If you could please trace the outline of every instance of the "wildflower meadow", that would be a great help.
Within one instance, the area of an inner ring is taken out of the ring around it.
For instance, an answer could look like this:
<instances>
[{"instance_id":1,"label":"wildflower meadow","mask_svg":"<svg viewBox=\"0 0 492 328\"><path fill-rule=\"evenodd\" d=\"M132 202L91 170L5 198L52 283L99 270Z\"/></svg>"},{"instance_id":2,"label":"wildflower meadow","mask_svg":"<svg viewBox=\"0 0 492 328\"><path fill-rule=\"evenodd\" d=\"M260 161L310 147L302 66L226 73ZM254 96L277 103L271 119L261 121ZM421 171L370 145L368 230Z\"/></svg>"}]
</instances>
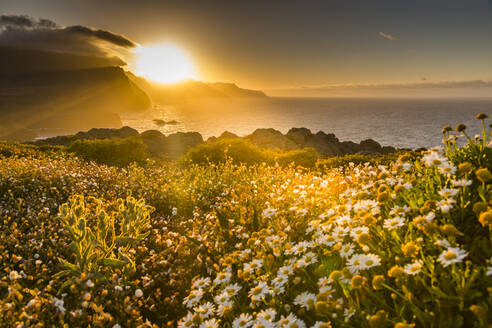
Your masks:
<instances>
[{"instance_id":1,"label":"wildflower meadow","mask_svg":"<svg viewBox=\"0 0 492 328\"><path fill-rule=\"evenodd\" d=\"M484 128L481 135L469 136L464 125L443 128L443 145L425 151L400 153L398 158L386 165L368 162L359 164L349 163L333 168L267 164L214 163L188 164L150 160L124 167L114 167L85 161L62 149L0 143L0 327L231 327L235 328L420 327L490 327L492 322L492 143L490 127L485 114L478 114Z\"/></svg>"}]
</instances>

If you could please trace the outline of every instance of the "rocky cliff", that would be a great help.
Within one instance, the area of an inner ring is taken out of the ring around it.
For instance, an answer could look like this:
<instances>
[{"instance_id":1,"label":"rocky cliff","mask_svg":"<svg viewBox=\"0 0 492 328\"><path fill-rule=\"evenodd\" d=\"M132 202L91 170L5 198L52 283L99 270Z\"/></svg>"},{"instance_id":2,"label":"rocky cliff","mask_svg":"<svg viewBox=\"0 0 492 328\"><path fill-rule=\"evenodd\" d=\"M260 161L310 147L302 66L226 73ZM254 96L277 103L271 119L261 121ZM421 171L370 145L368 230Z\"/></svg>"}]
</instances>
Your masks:
<instances>
[{"instance_id":1,"label":"rocky cliff","mask_svg":"<svg viewBox=\"0 0 492 328\"><path fill-rule=\"evenodd\" d=\"M78 70L34 72L23 74L0 74L0 138L6 139L24 129L54 129L61 128L74 131L88 129L92 127L121 127L120 113L142 110L150 106L150 99L141 89L128 79L123 70L118 67L104 67Z\"/></svg>"}]
</instances>

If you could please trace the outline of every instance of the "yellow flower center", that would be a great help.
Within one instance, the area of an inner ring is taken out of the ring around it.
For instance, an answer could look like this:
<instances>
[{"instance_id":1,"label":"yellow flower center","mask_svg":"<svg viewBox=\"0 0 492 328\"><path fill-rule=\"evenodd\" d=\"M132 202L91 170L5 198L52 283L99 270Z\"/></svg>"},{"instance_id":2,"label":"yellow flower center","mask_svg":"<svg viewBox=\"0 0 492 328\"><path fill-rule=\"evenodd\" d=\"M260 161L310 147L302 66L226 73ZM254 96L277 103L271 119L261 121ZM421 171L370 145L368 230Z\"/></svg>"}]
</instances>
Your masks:
<instances>
[{"instance_id":1,"label":"yellow flower center","mask_svg":"<svg viewBox=\"0 0 492 328\"><path fill-rule=\"evenodd\" d=\"M450 251L449 251L444 255L446 256L444 256L446 260L452 260L457 258L457 256L454 252Z\"/></svg>"},{"instance_id":2,"label":"yellow flower center","mask_svg":"<svg viewBox=\"0 0 492 328\"><path fill-rule=\"evenodd\" d=\"M252 294L255 295L256 295L260 294L262 289L260 288L262 287L257 287L253 289Z\"/></svg>"}]
</instances>

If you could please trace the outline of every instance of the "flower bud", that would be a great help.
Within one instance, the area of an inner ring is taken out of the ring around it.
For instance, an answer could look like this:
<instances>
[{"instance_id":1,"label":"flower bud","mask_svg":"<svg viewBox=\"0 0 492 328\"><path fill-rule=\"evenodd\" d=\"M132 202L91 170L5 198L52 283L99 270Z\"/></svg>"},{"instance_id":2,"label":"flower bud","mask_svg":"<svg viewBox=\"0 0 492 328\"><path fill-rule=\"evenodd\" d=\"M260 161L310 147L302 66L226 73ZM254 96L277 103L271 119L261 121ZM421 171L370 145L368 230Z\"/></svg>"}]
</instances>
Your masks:
<instances>
[{"instance_id":1,"label":"flower bud","mask_svg":"<svg viewBox=\"0 0 492 328\"><path fill-rule=\"evenodd\" d=\"M459 123L456 127L456 131L461 132L465 131L467 127L466 126L466 125L460 123L460 125Z\"/></svg>"},{"instance_id":2,"label":"flower bud","mask_svg":"<svg viewBox=\"0 0 492 328\"><path fill-rule=\"evenodd\" d=\"M478 216L483 212L487 210L488 206L488 204L484 202L476 202L473 206L473 212Z\"/></svg>"},{"instance_id":3,"label":"flower bud","mask_svg":"<svg viewBox=\"0 0 492 328\"><path fill-rule=\"evenodd\" d=\"M383 275L375 275L373 278L372 283L373 289L377 290L382 288L382 284L384 283L385 279Z\"/></svg>"},{"instance_id":4,"label":"flower bud","mask_svg":"<svg viewBox=\"0 0 492 328\"><path fill-rule=\"evenodd\" d=\"M458 165L458 172L462 174L468 173L472 168L472 164L468 162L463 162Z\"/></svg>"},{"instance_id":5,"label":"flower bud","mask_svg":"<svg viewBox=\"0 0 492 328\"><path fill-rule=\"evenodd\" d=\"M481 168L475 171L475 173L477 179L484 183L486 183L492 180L492 175L488 169L486 168Z\"/></svg>"},{"instance_id":6,"label":"flower bud","mask_svg":"<svg viewBox=\"0 0 492 328\"><path fill-rule=\"evenodd\" d=\"M364 278L362 276L358 275L357 275L352 278L351 285L352 288L357 289L361 288L364 282Z\"/></svg>"}]
</instances>

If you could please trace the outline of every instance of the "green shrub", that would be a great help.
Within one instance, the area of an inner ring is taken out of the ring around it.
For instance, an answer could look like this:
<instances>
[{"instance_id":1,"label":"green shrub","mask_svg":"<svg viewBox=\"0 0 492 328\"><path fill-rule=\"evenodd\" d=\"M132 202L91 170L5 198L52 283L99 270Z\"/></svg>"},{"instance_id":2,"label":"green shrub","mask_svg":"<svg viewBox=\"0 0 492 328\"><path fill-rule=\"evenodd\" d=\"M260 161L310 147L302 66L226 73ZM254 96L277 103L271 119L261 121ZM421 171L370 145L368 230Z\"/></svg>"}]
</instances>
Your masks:
<instances>
[{"instance_id":1,"label":"green shrub","mask_svg":"<svg viewBox=\"0 0 492 328\"><path fill-rule=\"evenodd\" d=\"M124 167L134 162L139 164L143 164L149 156L146 146L140 140L133 138L127 138L125 139L107 139L85 140L76 140L69 146L67 150L88 161L93 161L104 165Z\"/></svg>"},{"instance_id":2,"label":"green shrub","mask_svg":"<svg viewBox=\"0 0 492 328\"><path fill-rule=\"evenodd\" d=\"M306 168L313 168L315 167L319 157L314 148L304 148L306 149L296 150L281 153L276 156L276 162L282 166L285 166L293 163L297 166L302 166Z\"/></svg>"},{"instance_id":3,"label":"green shrub","mask_svg":"<svg viewBox=\"0 0 492 328\"><path fill-rule=\"evenodd\" d=\"M214 142L207 142L189 150L182 158L183 162L201 165L211 163L217 164L226 162L229 158L235 164L241 164L251 165L264 162L273 163L273 157L258 147L247 141L237 138L239 139L233 139L221 140Z\"/></svg>"},{"instance_id":4,"label":"green shrub","mask_svg":"<svg viewBox=\"0 0 492 328\"><path fill-rule=\"evenodd\" d=\"M313 148L309 148L285 152L267 149L263 149L245 140L237 138L233 139L221 140L213 142L208 142L191 149L183 156L182 161L186 163L197 164L201 165L213 163L214 164L224 163L229 160L234 164L242 164L251 165L265 163L271 165L277 163L285 167L290 164L299 165L307 168L311 168L315 167L318 158L317 154Z\"/></svg>"}]
</instances>

